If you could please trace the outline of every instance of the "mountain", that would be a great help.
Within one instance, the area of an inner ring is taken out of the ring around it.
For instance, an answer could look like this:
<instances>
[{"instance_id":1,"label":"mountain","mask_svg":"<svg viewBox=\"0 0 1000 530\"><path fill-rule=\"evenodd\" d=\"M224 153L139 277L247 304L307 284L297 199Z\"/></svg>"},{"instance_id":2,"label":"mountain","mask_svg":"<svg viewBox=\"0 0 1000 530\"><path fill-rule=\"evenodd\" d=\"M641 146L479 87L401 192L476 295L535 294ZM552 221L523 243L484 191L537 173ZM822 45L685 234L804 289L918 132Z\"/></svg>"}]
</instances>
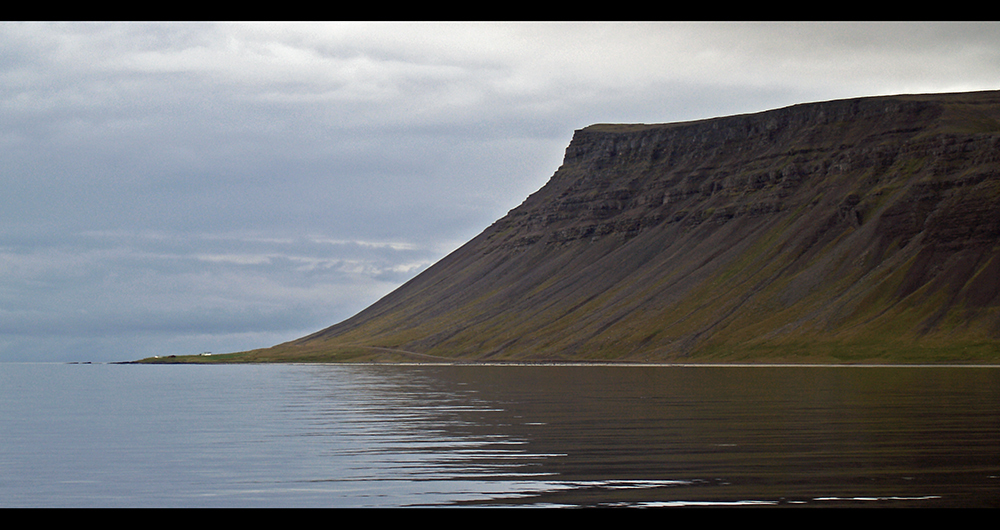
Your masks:
<instances>
[{"instance_id":1,"label":"mountain","mask_svg":"<svg viewBox=\"0 0 1000 530\"><path fill-rule=\"evenodd\" d=\"M875 97L804 104L758 113L668 124L597 124L576 131L560 166L547 184L471 241L352 318L293 342L235 355L242 360L456 359L473 361L826 362L1000 362L1000 91Z\"/></svg>"}]
</instances>

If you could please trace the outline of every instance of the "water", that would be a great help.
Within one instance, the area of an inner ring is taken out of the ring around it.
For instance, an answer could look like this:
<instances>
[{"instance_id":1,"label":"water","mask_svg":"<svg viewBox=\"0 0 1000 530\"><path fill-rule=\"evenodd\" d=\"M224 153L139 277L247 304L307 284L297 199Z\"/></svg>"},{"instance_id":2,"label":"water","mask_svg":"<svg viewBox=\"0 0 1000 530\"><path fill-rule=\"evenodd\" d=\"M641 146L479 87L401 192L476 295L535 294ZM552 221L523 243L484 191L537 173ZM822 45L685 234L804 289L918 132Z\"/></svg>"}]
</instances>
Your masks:
<instances>
[{"instance_id":1,"label":"water","mask_svg":"<svg viewBox=\"0 0 1000 530\"><path fill-rule=\"evenodd\" d=\"M184 366L33 364L0 364L0 507L394 507L419 506L629 506L1000 507L1000 368L457 366L286 365Z\"/></svg>"}]
</instances>

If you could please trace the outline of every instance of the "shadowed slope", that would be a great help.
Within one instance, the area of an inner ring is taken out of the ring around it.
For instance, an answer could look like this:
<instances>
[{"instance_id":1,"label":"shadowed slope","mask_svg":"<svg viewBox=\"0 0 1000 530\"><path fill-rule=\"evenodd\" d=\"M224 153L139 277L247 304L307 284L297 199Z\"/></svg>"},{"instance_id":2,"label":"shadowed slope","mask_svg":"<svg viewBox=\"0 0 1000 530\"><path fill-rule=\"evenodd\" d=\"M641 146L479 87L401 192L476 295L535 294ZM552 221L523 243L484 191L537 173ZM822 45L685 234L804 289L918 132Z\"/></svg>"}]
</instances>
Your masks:
<instances>
[{"instance_id":1,"label":"shadowed slope","mask_svg":"<svg viewBox=\"0 0 1000 530\"><path fill-rule=\"evenodd\" d=\"M401 360L410 352L432 358L478 360L767 360L1000 361L1000 92L978 93L867 98L800 105L756 114L663 125L594 125L575 132L562 165L545 186L461 248L354 317L300 340L236 356L243 360L332 360L386 358Z\"/></svg>"}]
</instances>

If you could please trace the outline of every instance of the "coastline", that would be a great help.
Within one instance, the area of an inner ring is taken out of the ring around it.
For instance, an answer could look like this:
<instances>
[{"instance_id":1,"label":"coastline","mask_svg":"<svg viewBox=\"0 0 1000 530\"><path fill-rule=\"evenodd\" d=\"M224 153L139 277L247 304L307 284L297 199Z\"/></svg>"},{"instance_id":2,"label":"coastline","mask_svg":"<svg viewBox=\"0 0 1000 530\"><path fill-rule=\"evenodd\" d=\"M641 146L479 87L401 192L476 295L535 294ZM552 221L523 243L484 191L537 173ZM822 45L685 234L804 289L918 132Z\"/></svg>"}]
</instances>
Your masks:
<instances>
[{"instance_id":1,"label":"coastline","mask_svg":"<svg viewBox=\"0 0 1000 530\"><path fill-rule=\"evenodd\" d=\"M156 365L259 365L370 366L418 366L422 367L441 366L542 367L667 367L690 368L753 368L757 367L768 368L788 367L805 368L1000 368L1000 363L993 364L979 363L958 364L954 363L912 363L770 363L766 362L754 363L694 363L690 362L680 363L665 362L661 363L650 362L572 361L512 361L508 362L488 361L461 361L447 362L441 361L425 362L405 361L401 362L355 361L333 362L298 362L294 361L276 362L251 361L245 362L187 362L183 361L161 362L140 360L102 363L78 362L68 362L63 364L133 364Z\"/></svg>"}]
</instances>

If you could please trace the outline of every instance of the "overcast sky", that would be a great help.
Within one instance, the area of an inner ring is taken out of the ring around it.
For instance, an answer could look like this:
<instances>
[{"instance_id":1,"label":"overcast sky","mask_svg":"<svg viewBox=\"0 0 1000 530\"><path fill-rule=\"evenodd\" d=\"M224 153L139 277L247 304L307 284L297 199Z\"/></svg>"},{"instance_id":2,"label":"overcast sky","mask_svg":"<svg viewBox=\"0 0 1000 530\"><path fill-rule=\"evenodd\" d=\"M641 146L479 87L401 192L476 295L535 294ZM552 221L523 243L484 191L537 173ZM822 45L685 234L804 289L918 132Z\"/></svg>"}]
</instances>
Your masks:
<instances>
[{"instance_id":1,"label":"overcast sky","mask_svg":"<svg viewBox=\"0 0 1000 530\"><path fill-rule=\"evenodd\" d=\"M0 22L0 361L119 361L159 355L241 351L291 340L349 318L470 239L542 186L558 167L574 130L600 122L674 122L767 110L797 103L873 95L1000 89L1000 23L21 23Z\"/></svg>"}]
</instances>

